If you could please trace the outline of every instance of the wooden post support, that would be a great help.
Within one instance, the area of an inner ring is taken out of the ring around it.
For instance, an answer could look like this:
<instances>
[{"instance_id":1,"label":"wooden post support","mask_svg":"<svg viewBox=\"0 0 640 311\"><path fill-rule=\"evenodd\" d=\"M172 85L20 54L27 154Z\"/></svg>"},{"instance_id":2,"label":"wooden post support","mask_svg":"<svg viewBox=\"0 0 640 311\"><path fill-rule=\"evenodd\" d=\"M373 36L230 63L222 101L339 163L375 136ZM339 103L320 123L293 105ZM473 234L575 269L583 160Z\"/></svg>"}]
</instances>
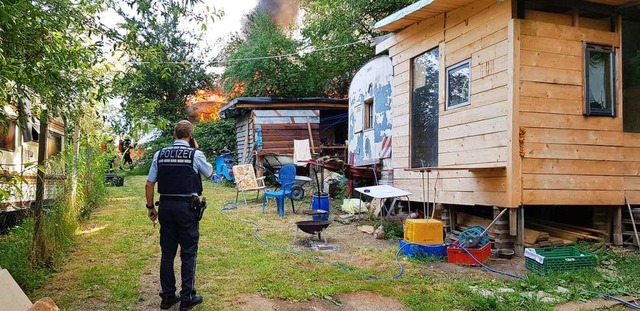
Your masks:
<instances>
[{"instance_id":1,"label":"wooden post support","mask_svg":"<svg viewBox=\"0 0 640 311\"><path fill-rule=\"evenodd\" d=\"M622 206L615 206L613 209L613 215L612 219L613 223L613 244L616 245L622 245L623 243L622 230Z\"/></svg>"},{"instance_id":2,"label":"wooden post support","mask_svg":"<svg viewBox=\"0 0 640 311\"><path fill-rule=\"evenodd\" d=\"M307 125L310 142L311 149L312 153L315 153L315 146L313 138L312 131L310 124L309 118L307 115Z\"/></svg>"},{"instance_id":3,"label":"wooden post support","mask_svg":"<svg viewBox=\"0 0 640 311\"><path fill-rule=\"evenodd\" d=\"M238 162L243 163L245 163L246 162L247 152L249 140L250 128L249 129L250 123L250 119L248 119L245 125L246 127L244 141L242 153L242 159Z\"/></svg>"},{"instance_id":4,"label":"wooden post support","mask_svg":"<svg viewBox=\"0 0 640 311\"><path fill-rule=\"evenodd\" d=\"M525 207L521 206L517 208L517 234L515 242L515 255L518 256L523 256L524 254L524 233L525 229L524 222L525 221L524 214L524 208Z\"/></svg>"},{"instance_id":5,"label":"wooden post support","mask_svg":"<svg viewBox=\"0 0 640 311\"><path fill-rule=\"evenodd\" d=\"M511 208L509 211L509 235L513 236L517 236L518 229L517 214L517 209Z\"/></svg>"}]
</instances>

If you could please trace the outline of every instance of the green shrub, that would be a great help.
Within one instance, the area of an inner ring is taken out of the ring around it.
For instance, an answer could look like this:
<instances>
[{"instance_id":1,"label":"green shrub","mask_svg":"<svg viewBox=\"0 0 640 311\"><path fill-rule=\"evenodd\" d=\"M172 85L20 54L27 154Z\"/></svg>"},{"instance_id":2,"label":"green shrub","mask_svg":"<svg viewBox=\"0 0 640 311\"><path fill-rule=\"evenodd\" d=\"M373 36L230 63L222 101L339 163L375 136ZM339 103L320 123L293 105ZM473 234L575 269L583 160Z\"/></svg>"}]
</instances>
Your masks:
<instances>
[{"instance_id":1,"label":"green shrub","mask_svg":"<svg viewBox=\"0 0 640 311\"><path fill-rule=\"evenodd\" d=\"M200 150L202 150L207 157L211 157L216 154L225 147L232 151L236 150L236 135L235 120L221 119L214 122L199 123L195 124L194 132L194 136L198 142Z\"/></svg>"}]
</instances>

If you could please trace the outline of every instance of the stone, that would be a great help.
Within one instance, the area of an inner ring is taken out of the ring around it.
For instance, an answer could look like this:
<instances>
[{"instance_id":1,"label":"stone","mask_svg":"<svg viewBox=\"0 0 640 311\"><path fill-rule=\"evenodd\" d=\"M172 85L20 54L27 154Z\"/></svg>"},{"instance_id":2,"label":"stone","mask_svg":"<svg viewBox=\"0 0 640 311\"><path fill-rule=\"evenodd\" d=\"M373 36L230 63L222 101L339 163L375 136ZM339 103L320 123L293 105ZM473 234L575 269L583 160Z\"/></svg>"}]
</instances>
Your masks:
<instances>
[{"instance_id":1,"label":"stone","mask_svg":"<svg viewBox=\"0 0 640 311\"><path fill-rule=\"evenodd\" d=\"M59 311L59 309L53 300L49 297L45 297L35 302L32 307L27 310L29 311Z\"/></svg>"},{"instance_id":2,"label":"stone","mask_svg":"<svg viewBox=\"0 0 640 311\"><path fill-rule=\"evenodd\" d=\"M560 293L561 294L565 294L570 292L570 290L561 286L558 286L556 290L556 292Z\"/></svg>"}]
</instances>

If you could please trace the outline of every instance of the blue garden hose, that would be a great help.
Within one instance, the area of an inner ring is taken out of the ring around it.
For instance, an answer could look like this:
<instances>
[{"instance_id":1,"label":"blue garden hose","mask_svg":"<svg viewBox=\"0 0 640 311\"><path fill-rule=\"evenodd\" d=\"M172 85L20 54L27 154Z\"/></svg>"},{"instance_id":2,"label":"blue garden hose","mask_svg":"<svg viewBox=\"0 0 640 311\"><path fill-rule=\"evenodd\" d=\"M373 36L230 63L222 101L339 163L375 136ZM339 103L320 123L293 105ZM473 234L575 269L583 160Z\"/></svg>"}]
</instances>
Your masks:
<instances>
[{"instance_id":1,"label":"blue garden hose","mask_svg":"<svg viewBox=\"0 0 640 311\"><path fill-rule=\"evenodd\" d=\"M321 264L327 264L341 269L347 272L352 273L366 280L379 281L400 279L404 272L404 268L399 260L399 256L404 248L411 245L422 246L422 245L408 242L400 247L396 253L395 260L399 268L399 272L391 278L376 277L365 275L354 270L341 263L330 263L317 256L309 256L297 251L282 247L262 239L258 236L259 225L255 222L246 219L236 218L241 221L248 223L254 226L253 237L260 243L282 252L291 254L303 257ZM457 244L455 246L461 249L471 257L478 265L487 270L494 273L511 277L519 280L523 280L526 278L507 272L491 268L480 261L467 249ZM595 296L602 297L616 301L628 307L636 310L640 310L640 306L626 301L617 297L597 292L587 291ZM227 211L237 209L237 203L230 201L223 205L222 211ZM448 246L452 246L455 244L445 244Z\"/></svg>"}]
</instances>

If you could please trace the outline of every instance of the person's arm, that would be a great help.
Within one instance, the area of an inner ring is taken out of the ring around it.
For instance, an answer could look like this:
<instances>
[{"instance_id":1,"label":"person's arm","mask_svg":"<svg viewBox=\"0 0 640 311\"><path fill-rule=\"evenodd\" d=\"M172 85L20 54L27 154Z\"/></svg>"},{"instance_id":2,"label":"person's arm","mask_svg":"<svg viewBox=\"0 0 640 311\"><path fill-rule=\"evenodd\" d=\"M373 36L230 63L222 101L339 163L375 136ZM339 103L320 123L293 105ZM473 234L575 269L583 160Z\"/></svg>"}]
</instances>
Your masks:
<instances>
[{"instance_id":1,"label":"person's arm","mask_svg":"<svg viewBox=\"0 0 640 311\"><path fill-rule=\"evenodd\" d=\"M205 156L203 152L197 149L194 157L194 161L196 165L196 167L199 173L208 178L212 178L214 174L213 166L209 163L207 161Z\"/></svg>"},{"instance_id":2,"label":"person's arm","mask_svg":"<svg viewBox=\"0 0 640 311\"><path fill-rule=\"evenodd\" d=\"M157 212L154 203L155 185L157 181L157 165L158 151L154 155L145 186L146 205L149 219L155 224L155 222L157 219Z\"/></svg>"},{"instance_id":3,"label":"person's arm","mask_svg":"<svg viewBox=\"0 0 640 311\"><path fill-rule=\"evenodd\" d=\"M155 183L156 182L147 181L145 185L146 207L148 212L148 216L151 221L154 222L157 220L157 211L154 205Z\"/></svg>"}]
</instances>

